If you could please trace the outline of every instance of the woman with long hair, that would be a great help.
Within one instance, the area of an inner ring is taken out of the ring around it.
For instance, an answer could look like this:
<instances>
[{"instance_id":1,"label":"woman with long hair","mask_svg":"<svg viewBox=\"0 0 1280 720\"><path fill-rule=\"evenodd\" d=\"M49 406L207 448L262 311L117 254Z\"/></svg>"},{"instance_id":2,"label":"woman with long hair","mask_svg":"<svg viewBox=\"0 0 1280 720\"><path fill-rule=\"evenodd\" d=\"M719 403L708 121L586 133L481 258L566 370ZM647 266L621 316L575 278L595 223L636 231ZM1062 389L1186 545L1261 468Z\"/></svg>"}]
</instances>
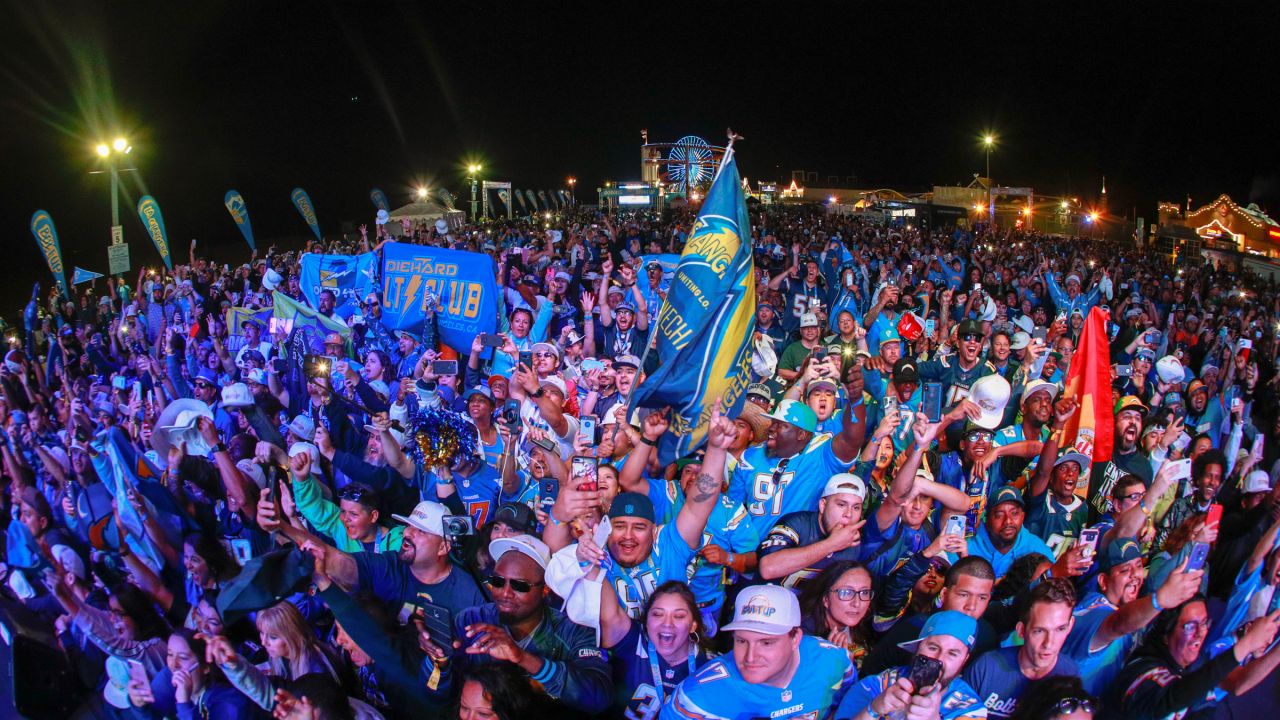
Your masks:
<instances>
[{"instance_id":1,"label":"woman with long hair","mask_svg":"<svg viewBox=\"0 0 1280 720\"><path fill-rule=\"evenodd\" d=\"M457 703L449 717L458 720L520 720L527 718L543 717L549 709L543 697L533 692L525 675L516 667L507 663L496 663L470 667L464 676Z\"/></svg>"},{"instance_id":2,"label":"woman with long hair","mask_svg":"<svg viewBox=\"0 0 1280 720\"><path fill-rule=\"evenodd\" d=\"M641 621L632 620L624 611L610 582L602 582L600 622L601 646L608 650L615 682L618 687L614 708L616 714L639 717L651 717L684 679L690 676L710 658L701 644L703 627L701 614L691 590L684 582L673 580L659 585L650 596L642 611Z\"/></svg>"},{"instance_id":3,"label":"woman with long hair","mask_svg":"<svg viewBox=\"0 0 1280 720\"><path fill-rule=\"evenodd\" d=\"M120 660L141 662L151 677L165 666L166 644L169 628L146 594L131 584L122 582L112 587L109 594L109 610L105 611L90 606L62 580L49 580L49 588L75 624L89 639L105 653Z\"/></svg>"},{"instance_id":4,"label":"woman with long hair","mask_svg":"<svg viewBox=\"0 0 1280 720\"><path fill-rule=\"evenodd\" d=\"M875 593L871 575L860 562L845 560L829 565L811 582L805 585L800 598L803 622L801 627L805 633L822 638L846 650L855 667L859 666L871 647L870 610Z\"/></svg>"},{"instance_id":5,"label":"woman with long hair","mask_svg":"<svg viewBox=\"0 0 1280 720\"><path fill-rule=\"evenodd\" d=\"M202 634L187 628L179 628L168 637L166 648L166 668L147 685L134 681L129 682L129 695L131 703L150 712L152 716L169 715L160 709L172 705L176 709L177 720L193 720L200 718L211 720L246 720L263 715L243 694L230 685L220 669L208 661L206 643ZM157 698L164 701L157 704Z\"/></svg>"},{"instance_id":6,"label":"woman with long hair","mask_svg":"<svg viewBox=\"0 0 1280 720\"><path fill-rule=\"evenodd\" d=\"M257 612L256 622L261 642L268 658L261 666L254 666L238 654L227 638L219 636L209 641L210 655L221 667L232 684L261 707L268 710L273 708L276 688L305 675L316 673L327 674L340 684L343 676L335 668L339 661L331 657L318 640L299 610L289 602L285 601Z\"/></svg>"}]
</instances>

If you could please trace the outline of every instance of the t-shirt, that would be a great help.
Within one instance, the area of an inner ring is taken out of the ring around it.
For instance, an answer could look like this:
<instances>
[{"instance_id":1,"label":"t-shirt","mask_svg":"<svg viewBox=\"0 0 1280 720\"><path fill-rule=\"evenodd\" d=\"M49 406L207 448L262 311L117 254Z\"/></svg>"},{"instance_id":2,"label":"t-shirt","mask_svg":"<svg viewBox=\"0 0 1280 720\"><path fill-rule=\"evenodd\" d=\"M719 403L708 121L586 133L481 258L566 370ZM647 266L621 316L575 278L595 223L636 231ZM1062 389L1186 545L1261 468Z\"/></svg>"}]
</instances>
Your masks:
<instances>
[{"instance_id":1,"label":"t-shirt","mask_svg":"<svg viewBox=\"0 0 1280 720\"><path fill-rule=\"evenodd\" d=\"M877 697L894 684L901 677L909 676L909 667L895 667L878 674L864 678L851 689L841 703L834 716L838 718L852 718L857 716ZM939 707L940 720L980 720L988 717L988 713L973 688L963 679L955 678L947 687Z\"/></svg>"},{"instance_id":2,"label":"t-shirt","mask_svg":"<svg viewBox=\"0 0 1280 720\"><path fill-rule=\"evenodd\" d=\"M355 592L369 592L397 611L404 603L414 604L425 602L444 607L456 615L463 609L488 602L470 575L460 567L452 566L450 572L439 582L432 584L421 583L412 573L410 566L400 560L395 552L371 553L352 553L357 565L358 577Z\"/></svg>"},{"instance_id":3,"label":"t-shirt","mask_svg":"<svg viewBox=\"0 0 1280 720\"><path fill-rule=\"evenodd\" d=\"M1117 448L1110 460L1104 463L1093 463L1091 468L1088 498L1091 518L1097 518L1108 511L1112 489L1119 478L1127 474L1134 474L1141 478L1149 488L1155 476L1148 455L1140 450L1127 454L1121 454Z\"/></svg>"},{"instance_id":4,"label":"t-shirt","mask_svg":"<svg viewBox=\"0 0 1280 720\"><path fill-rule=\"evenodd\" d=\"M722 719L745 720L759 718L806 720L826 716L855 682L858 675L845 650L823 640L810 636L803 636L800 642L798 668L786 688L746 683L739 672L732 654L715 659L700 668L696 674L681 683L672 699L663 707L659 717L665 720L713 720Z\"/></svg>"},{"instance_id":5,"label":"t-shirt","mask_svg":"<svg viewBox=\"0 0 1280 720\"><path fill-rule=\"evenodd\" d=\"M978 657L963 671L963 678L974 690L985 706L991 718L1006 719L1013 714L1018 700L1033 681L1025 677L1019 667L1018 660L1019 647L1008 647L993 650ZM1056 675L1078 675L1077 664L1064 653L1060 653L1055 667L1046 677Z\"/></svg>"},{"instance_id":6,"label":"t-shirt","mask_svg":"<svg viewBox=\"0 0 1280 720\"><path fill-rule=\"evenodd\" d=\"M697 649L696 654L684 663L670 664L651 649L639 623L633 622L629 631L615 647L609 648L609 659L613 672L613 679L618 691L616 699L617 716L637 720L653 720L663 703L675 693L677 687L692 673L709 660L705 650Z\"/></svg>"},{"instance_id":7,"label":"t-shirt","mask_svg":"<svg viewBox=\"0 0 1280 720\"><path fill-rule=\"evenodd\" d=\"M1075 623L1063 647L1061 652L1068 655L1078 663L1081 679L1087 691L1096 696L1101 695L1108 689L1112 681L1118 674L1134 642L1134 635L1119 637L1099 652L1093 652L1090 646L1097 631L1106 619L1118 609L1105 596L1095 591L1085 596L1077 605L1073 612Z\"/></svg>"},{"instance_id":8,"label":"t-shirt","mask_svg":"<svg viewBox=\"0 0 1280 720\"><path fill-rule=\"evenodd\" d=\"M812 545L828 536L821 528L820 515L817 511L800 511L783 516L764 538L757 549L757 556L761 561L765 557L779 551ZM802 583L817 576L823 569L836 562L843 560L857 561L863 553L860 544L836 552L819 559L807 567L796 570L780 580L770 580L789 588L796 588Z\"/></svg>"},{"instance_id":9,"label":"t-shirt","mask_svg":"<svg viewBox=\"0 0 1280 720\"><path fill-rule=\"evenodd\" d=\"M621 605L634 620L639 618L645 601L659 585L671 580L688 581L687 568L695 550L689 547L674 524L665 524L658 528L650 554L634 566L626 568L613 561L608 564L606 574L613 587Z\"/></svg>"},{"instance_id":10,"label":"t-shirt","mask_svg":"<svg viewBox=\"0 0 1280 720\"><path fill-rule=\"evenodd\" d=\"M539 429L549 438L553 439L559 446L561 458L566 461L574 454L574 439L579 431L579 423L577 418L565 411L564 416L567 426L566 433L562 436L555 432L541 414L539 407L533 400L526 398L520 405L520 415L524 429L522 433L520 447L522 461L533 446L527 435L527 429Z\"/></svg>"},{"instance_id":11,"label":"t-shirt","mask_svg":"<svg viewBox=\"0 0 1280 720\"><path fill-rule=\"evenodd\" d=\"M793 512L814 509L825 485L832 475L847 471L851 463L840 460L834 453L831 434L816 434L801 452L789 458L775 458L767 456L765 444L752 446L743 453L742 461L731 477L727 496L746 507L752 523L761 537L765 536L780 517Z\"/></svg>"}]
</instances>

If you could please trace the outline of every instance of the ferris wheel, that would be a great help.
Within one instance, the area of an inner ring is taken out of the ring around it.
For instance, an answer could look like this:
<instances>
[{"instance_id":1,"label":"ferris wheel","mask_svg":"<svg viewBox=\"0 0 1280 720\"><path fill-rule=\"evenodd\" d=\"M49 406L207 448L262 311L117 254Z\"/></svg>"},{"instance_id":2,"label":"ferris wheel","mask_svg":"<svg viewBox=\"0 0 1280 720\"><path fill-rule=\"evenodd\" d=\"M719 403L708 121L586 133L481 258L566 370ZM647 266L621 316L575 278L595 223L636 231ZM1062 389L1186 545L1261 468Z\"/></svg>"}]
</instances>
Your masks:
<instances>
[{"instance_id":1,"label":"ferris wheel","mask_svg":"<svg viewBox=\"0 0 1280 720\"><path fill-rule=\"evenodd\" d=\"M684 136L670 147L666 164L666 170L669 180L686 192L691 188L711 181L714 173L714 156L712 147L702 138L695 136Z\"/></svg>"}]
</instances>

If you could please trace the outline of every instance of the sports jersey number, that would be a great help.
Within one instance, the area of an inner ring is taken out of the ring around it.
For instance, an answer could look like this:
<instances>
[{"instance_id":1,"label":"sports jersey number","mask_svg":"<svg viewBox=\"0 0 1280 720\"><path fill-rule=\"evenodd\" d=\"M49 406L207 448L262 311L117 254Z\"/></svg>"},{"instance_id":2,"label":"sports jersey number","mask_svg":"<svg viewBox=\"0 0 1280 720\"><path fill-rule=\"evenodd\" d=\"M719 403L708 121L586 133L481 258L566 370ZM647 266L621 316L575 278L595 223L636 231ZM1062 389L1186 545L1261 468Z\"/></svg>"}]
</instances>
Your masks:
<instances>
[{"instance_id":1,"label":"sports jersey number","mask_svg":"<svg viewBox=\"0 0 1280 720\"><path fill-rule=\"evenodd\" d=\"M969 387L957 384L953 384L949 387L945 405L951 406L969 397Z\"/></svg>"},{"instance_id":2,"label":"sports jersey number","mask_svg":"<svg viewBox=\"0 0 1280 720\"><path fill-rule=\"evenodd\" d=\"M775 473L759 473L754 477L752 492L753 501L748 506L748 510L753 516L774 515L780 515L785 488L794 476L794 472L784 472L775 484L774 479Z\"/></svg>"},{"instance_id":3,"label":"sports jersey number","mask_svg":"<svg viewBox=\"0 0 1280 720\"><path fill-rule=\"evenodd\" d=\"M810 568L806 568L792 573L785 578L782 584L783 587L791 588L795 588L797 584L804 581L816 577L822 571Z\"/></svg>"},{"instance_id":4,"label":"sports jersey number","mask_svg":"<svg viewBox=\"0 0 1280 720\"><path fill-rule=\"evenodd\" d=\"M650 572L645 572L634 578L634 585L621 578L614 578L615 591L620 602L626 610L628 615L634 619L639 619L644 603L657 587L656 573Z\"/></svg>"},{"instance_id":5,"label":"sports jersey number","mask_svg":"<svg viewBox=\"0 0 1280 720\"><path fill-rule=\"evenodd\" d=\"M698 684L704 684L718 680L724 679L730 677L727 668L720 662L716 662L709 666L705 674L700 673L701 676L697 679Z\"/></svg>"},{"instance_id":6,"label":"sports jersey number","mask_svg":"<svg viewBox=\"0 0 1280 720\"><path fill-rule=\"evenodd\" d=\"M473 518L474 524L477 529L483 527L485 524L490 507L490 501L480 501L478 502L471 502L467 504L467 512Z\"/></svg>"},{"instance_id":7,"label":"sports jersey number","mask_svg":"<svg viewBox=\"0 0 1280 720\"><path fill-rule=\"evenodd\" d=\"M791 309L794 317L798 318L809 311L809 304L810 298L806 295L798 294L793 297L793 301Z\"/></svg>"},{"instance_id":8,"label":"sports jersey number","mask_svg":"<svg viewBox=\"0 0 1280 720\"><path fill-rule=\"evenodd\" d=\"M654 687L646 683L642 683L637 688L624 714L625 720L651 720L656 716L660 706L658 695Z\"/></svg>"}]
</instances>

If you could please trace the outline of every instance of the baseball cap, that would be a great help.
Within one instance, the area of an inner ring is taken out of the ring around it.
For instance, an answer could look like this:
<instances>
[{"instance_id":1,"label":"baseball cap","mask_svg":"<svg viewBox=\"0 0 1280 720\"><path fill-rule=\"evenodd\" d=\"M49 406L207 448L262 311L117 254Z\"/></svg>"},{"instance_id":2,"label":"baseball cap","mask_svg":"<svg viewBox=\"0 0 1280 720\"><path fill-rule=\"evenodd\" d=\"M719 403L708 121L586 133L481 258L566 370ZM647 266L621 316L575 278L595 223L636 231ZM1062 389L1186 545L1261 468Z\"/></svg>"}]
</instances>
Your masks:
<instances>
[{"instance_id":1,"label":"baseball cap","mask_svg":"<svg viewBox=\"0 0 1280 720\"><path fill-rule=\"evenodd\" d=\"M957 337L962 337L968 334L975 334L980 336L984 335L982 325L978 320L969 319L960 323L957 332Z\"/></svg>"},{"instance_id":2,"label":"baseball cap","mask_svg":"<svg viewBox=\"0 0 1280 720\"><path fill-rule=\"evenodd\" d=\"M551 375L541 380L541 385L544 387L551 387L557 390L560 394L562 398L567 398L568 394L567 387L564 381L560 377L553 375Z\"/></svg>"},{"instance_id":3,"label":"baseball cap","mask_svg":"<svg viewBox=\"0 0 1280 720\"><path fill-rule=\"evenodd\" d=\"M1054 468L1067 462L1076 462L1082 471L1086 469L1092 460L1088 456L1072 448L1068 447L1061 450L1054 463Z\"/></svg>"},{"instance_id":4,"label":"baseball cap","mask_svg":"<svg viewBox=\"0 0 1280 720\"><path fill-rule=\"evenodd\" d=\"M1020 330L1013 334L1010 340L1010 349L1015 351L1024 349L1028 347L1032 337L1027 333Z\"/></svg>"},{"instance_id":5,"label":"baseball cap","mask_svg":"<svg viewBox=\"0 0 1280 720\"><path fill-rule=\"evenodd\" d=\"M1189 397L1200 391L1208 392L1208 387L1205 383L1198 379L1194 379L1189 383L1185 394Z\"/></svg>"},{"instance_id":6,"label":"baseball cap","mask_svg":"<svg viewBox=\"0 0 1280 720\"><path fill-rule=\"evenodd\" d=\"M635 305L628 300L624 300L617 305L614 309L614 313L623 312L635 313Z\"/></svg>"},{"instance_id":7,"label":"baseball cap","mask_svg":"<svg viewBox=\"0 0 1280 720\"><path fill-rule=\"evenodd\" d=\"M821 497L825 498L832 495L843 493L850 493L858 496L860 500L865 500L867 489L865 482L856 475L849 473L839 473L831 477L826 484Z\"/></svg>"},{"instance_id":8,"label":"baseball cap","mask_svg":"<svg viewBox=\"0 0 1280 720\"><path fill-rule=\"evenodd\" d=\"M799 326L800 328L819 327L817 315L812 313L805 313L800 316Z\"/></svg>"},{"instance_id":9,"label":"baseball cap","mask_svg":"<svg viewBox=\"0 0 1280 720\"><path fill-rule=\"evenodd\" d=\"M989 430L993 430L1001 424L1005 409L1010 399L1012 390L1009 382L999 375L993 374L982 377L974 382L970 389L970 399L980 408L981 413L978 419L974 421L977 425Z\"/></svg>"},{"instance_id":10,"label":"baseball cap","mask_svg":"<svg viewBox=\"0 0 1280 720\"><path fill-rule=\"evenodd\" d=\"M1247 475L1242 490L1245 494L1263 492L1268 492L1272 489L1269 474L1264 470L1254 470Z\"/></svg>"},{"instance_id":11,"label":"baseball cap","mask_svg":"<svg viewBox=\"0 0 1280 720\"><path fill-rule=\"evenodd\" d=\"M1114 538L1102 552L1099 561L1099 569L1104 572L1120 564L1142 557L1141 549L1137 539L1130 537Z\"/></svg>"},{"instance_id":12,"label":"baseball cap","mask_svg":"<svg viewBox=\"0 0 1280 720\"><path fill-rule=\"evenodd\" d=\"M914 360L907 358L901 358L893 365L892 376L893 382L910 383L918 383L920 378L917 366Z\"/></svg>"},{"instance_id":13,"label":"baseball cap","mask_svg":"<svg viewBox=\"0 0 1280 720\"><path fill-rule=\"evenodd\" d=\"M834 393L838 390L838 386L834 379L826 377L815 379L809 383L805 390L806 397L811 394L819 390L826 390Z\"/></svg>"},{"instance_id":14,"label":"baseball cap","mask_svg":"<svg viewBox=\"0 0 1280 720\"><path fill-rule=\"evenodd\" d=\"M1185 378L1184 368L1180 360L1172 355L1168 355L1159 359L1156 363L1156 372L1161 381L1165 383L1181 383Z\"/></svg>"},{"instance_id":15,"label":"baseball cap","mask_svg":"<svg viewBox=\"0 0 1280 720\"><path fill-rule=\"evenodd\" d=\"M1154 362L1155 360L1155 352L1151 348L1145 347L1140 347L1135 353L1135 359L1145 359Z\"/></svg>"},{"instance_id":16,"label":"baseball cap","mask_svg":"<svg viewBox=\"0 0 1280 720\"><path fill-rule=\"evenodd\" d=\"M507 503L502 505L494 516L493 522L500 522L513 529L529 533L536 532L537 519L532 509L523 503Z\"/></svg>"},{"instance_id":17,"label":"baseball cap","mask_svg":"<svg viewBox=\"0 0 1280 720\"><path fill-rule=\"evenodd\" d=\"M616 496L612 502L609 512L609 518L634 517L647 520L651 522L656 522L652 501L647 496L634 492L624 492Z\"/></svg>"},{"instance_id":18,"label":"baseball cap","mask_svg":"<svg viewBox=\"0 0 1280 720\"><path fill-rule=\"evenodd\" d=\"M802 624L798 597L788 589L772 584L747 586L737 595L733 621L721 629L729 631L744 630L770 635L785 635Z\"/></svg>"},{"instance_id":19,"label":"baseball cap","mask_svg":"<svg viewBox=\"0 0 1280 720\"><path fill-rule=\"evenodd\" d=\"M972 649L976 639L977 621L973 618L959 611L953 610L944 610L935 613L928 618L919 632L917 639L899 644L900 648L913 653L922 641L930 637L938 635L946 635L960 640L968 649Z\"/></svg>"},{"instance_id":20,"label":"baseball cap","mask_svg":"<svg viewBox=\"0 0 1280 720\"><path fill-rule=\"evenodd\" d=\"M1185 403L1182 394L1176 391L1172 391L1165 394L1162 403L1164 407L1171 407L1177 405L1184 405Z\"/></svg>"},{"instance_id":21,"label":"baseball cap","mask_svg":"<svg viewBox=\"0 0 1280 720\"><path fill-rule=\"evenodd\" d=\"M443 517L449 513L443 504L431 501L423 501L418 503L412 513L408 517L395 514L391 515L394 519L421 531L442 537L446 536L443 529Z\"/></svg>"},{"instance_id":22,"label":"baseball cap","mask_svg":"<svg viewBox=\"0 0 1280 720\"><path fill-rule=\"evenodd\" d=\"M1017 489L1010 486L1004 486L997 491L993 497L990 506L993 509L1000 504L1007 502L1013 502L1025 508L1025 503L1022 495Z\"/></svg>"},{"instance_id":23,"label":"baseball cap","mask_svg":"<svg viewBox=\"0 0 1280 720\"><path fill-rule=\"evenodd\" d=\"M558 358L561 354L559 347L553 343L545 342L536 342L531 347L531 351L535 353L540 352L545 352L553 354Z\"/></svg>"},{"instance_id":24,"label":"baseball cap","mask_svg":"<svg viewBox=\"0 0 1280 720\"><path fill-rule=\"evenodd\" d=\"M518 552L532 559L545 570L550 561L550 552L548 546L541 540L526 534L511 537L494 539L489 543L488 550L495 563L507 552Z\"/></svg>"},{"instance_id":25,"label":"baseball cap","mask_svg":"<svg viewBox=\"0 0 1280 720\"><path fill-rule=\"evenodd\" d=\"M1130 395L1126 395L1119 400L1116 404L1114 412L1117 416L1123 411L1132 409L1138 412L1144 417L1148 414L1149 408L1138 397Z\"/></svg>"},{"instance_id":26,"label":"baseball cap","mask_svg":"<svg viewBox=\"0 0 1280 720\"><path fill-rule=\"evenodd\" d=\"M636 356L628 354L618 356L614 359L613 364L614 368L623 367L629 367L639 369L640 365L640 360Z\"/></svg>"},{"instance_id":27,"label":"baseball cap","mask_svg":"<svg viewBox=\"0 0 1280 720\"><path fill-rule=\"evenodd\" d=\"M1051 400L1058 395L1058 387L1056 384L1037 379L1026 384L1022 395L1021 402L1023 404L1037 392L1048 392Z\"/></svg>"},{"instance_id":28,"label":"baseball cap","mask_svg":"<svg viewBox=\"0 0 1280 720\"><path fill-rule=\"evenodd\" d=\"M325 336L323 344L326 345L343 345L344 343L341 335L335 332L336 333L330 333Z\"/></svg>"},{"instance_id":29,"label":"baseball cap","mask_svg":"<svg viewBox=\"0 0 1280 720\"><path fill-rule=\"evenodd\" d=\"M746 390L746 396L755 396L772 403L772 393L767 385L760 383L751 383Z\"/></svg>"},{"instance_id":30,"label":"baseball cap","mask_svg":"<svg viewBox=\"0 0 1280 720\"><path fill-rule=\"evenodd\" d=\"M480 395L493 403L494 401L491 390L487 387L483 386L476 386L467 391L464 396L464 401L469 401L473 396Z\"/></svg>"},{"instance_id":31,"label":"baseball cap","mask_svg":"<svg viewBox=\"0 0 1280 720\"><path fill-rule=\"evenodd\" d=\"M806 405L797 401L789 399L783 399L772 413L765 414L768 418L793 425L800 429L811 433L817 431L817 417L813 410Z\"/></svg>"},{"instance_id":32,"label":"baseball cap","mask_svg":"<svg viewBox=\"0 0 1280 720\"><path fill-rule=\"evenodd\" d=\"M308 415L299 414L292 419L288 426L288 430L301 439L310 442L314 442L315 432L315 423Z\"/></svg>"},{"instance_id":33,"label":"baseball cap","mask_svg":"<svg viewBox=\"0 0 1280 720\"><path fill-rule=\"evenodd\" d=\"M878 346L881 346L887 343L896 342L900 342L901 338L896 329L890 328L882 332L881 337L880 335Z\"/></svg>"}]
</instances>

